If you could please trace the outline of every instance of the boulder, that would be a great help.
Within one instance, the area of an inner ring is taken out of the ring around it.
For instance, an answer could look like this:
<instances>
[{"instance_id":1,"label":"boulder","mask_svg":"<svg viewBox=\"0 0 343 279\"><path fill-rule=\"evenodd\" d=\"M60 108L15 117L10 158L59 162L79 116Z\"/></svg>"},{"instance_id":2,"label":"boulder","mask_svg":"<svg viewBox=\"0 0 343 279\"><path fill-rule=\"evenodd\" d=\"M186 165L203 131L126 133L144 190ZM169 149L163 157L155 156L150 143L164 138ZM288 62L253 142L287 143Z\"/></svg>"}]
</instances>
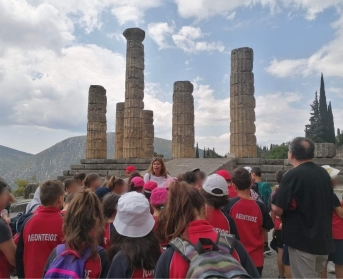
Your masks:
<instances>
[{"instance_id":1,"label":"boulder","mask_svg":"<svg viewBox=\"0 0 343 279\"><path fill-rule=\"evenodd\" d=\"M25 187L24 194L24 199L30 199L30 194L34 194L36 190L39 186L38 184L34 183L30 183Z\"/></svg>"},{"instance_id":2,"label":"boulder","mask_svg":"<svg viewBox=\"0 0 343 279\"><path fill-rule=\"evenodd\" d=\"M315 158L334 158L336 155L336 147L334 144L330 143L316 143L315 146Z\"/></svg>"}]
</instances>

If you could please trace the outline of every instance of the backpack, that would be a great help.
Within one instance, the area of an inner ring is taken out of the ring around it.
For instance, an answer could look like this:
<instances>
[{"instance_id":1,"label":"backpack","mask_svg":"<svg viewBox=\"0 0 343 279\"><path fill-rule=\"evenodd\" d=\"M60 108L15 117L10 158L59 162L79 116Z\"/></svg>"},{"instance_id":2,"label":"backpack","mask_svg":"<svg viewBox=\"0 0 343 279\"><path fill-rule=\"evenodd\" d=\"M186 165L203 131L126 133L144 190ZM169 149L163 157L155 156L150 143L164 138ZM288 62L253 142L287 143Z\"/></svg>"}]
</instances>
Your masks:
<instances>
[{"instance_id":1,"label":"backpack","mask_svg":"<svg viewBox=\"0 0 343 279\"><path fill-rule=\"evenodd\" d=\"M50 264L48 269L43 278L49 279L58 278L67 278L71 279L76 278L84 278L85 268L84 269L85 262L90 258L91 252L89 248L85 251L84 255L80 256L77 252L73 250L67 249L65 244L59 244L56 249L56 257ZM98 252L104 248L98 247Z\"/></svg>"},{"instance_id":2,"label":"backpack","mask_svg":"<svg viewBox=\"0 0 343 279\"><path fill-rule=\"evenodd\" d=\"M179 238L174 239L169 245L176 251L189 263L189 267L186 278L234 278L238 277L245 278L251 278L239 262L231 256L235 241L235 237L232 235L218 233L218 237L215 244L211 239L201 237L195 246L191 243L187 241L184 241ZM212 250L205 249L204 250L203 245L212 246Z\"/></svg>"},{"instance_id":3,"label":"backpack","mask_svg":"<svg viewBox=\"0 0 343 279\"><path fill-rule=\"evenodd\" d=\"M33 215L33 212L32 212L36 206L34 206L26 213L21 213L19 214L15 217L11 218L10 227L11 227L12 235L19 234L22 230L24 223L26 220L27 219Z\"/></svg>"}]
</instances>

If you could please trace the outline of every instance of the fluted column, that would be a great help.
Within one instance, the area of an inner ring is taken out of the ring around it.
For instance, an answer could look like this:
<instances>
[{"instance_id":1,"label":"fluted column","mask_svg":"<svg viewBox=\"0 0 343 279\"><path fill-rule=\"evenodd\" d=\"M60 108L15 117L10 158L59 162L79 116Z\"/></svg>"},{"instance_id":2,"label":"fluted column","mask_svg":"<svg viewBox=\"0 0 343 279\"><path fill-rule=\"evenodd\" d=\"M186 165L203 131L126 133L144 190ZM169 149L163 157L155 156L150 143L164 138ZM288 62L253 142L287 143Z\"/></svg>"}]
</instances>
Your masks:
<instances>
[{"instance_id":1,"label":"fluted column","mask_svg":"<svg viewBox=\"0 0 343 279\"><path fill-rule=\"evenodd\" d=\"M192 94L193 92L193 84L188 81L179 81L174 83L173 104L172 134L172 158L195 158L194 142L195 144L194 133L194 99Z\"/></svg>"},{"instance_id":2,"label":"fluted column","mask_svg":"<svg viewBox=\"0 0 343 279\"><path fill-rule=\"evenodd\" d=\"M154 155L154 128L153 121L154 123L153 115L153 111L149 110L143 110L143 119L144 123L143 136L143 146L144 158L152 158Z\"/></svg>"},{"instance_id":3,"label":"fluted column","mask_svg":"<svg viewBox=\"0 0 343 279\"><path fill-rule=\"evenodd\" d=\"M125 100L124 123L123 158L143 158L143 113L144 105L143 101L144 97L144 47L142 43L145 37L145 32L138 28L131 28L125 30L123 34L127 41L126 68Z\"/></svg>"},{"instance_id":4,"label":"fluted column","mask_svg":"<svg viewBox=\"0 0 343 279\"><path fill-rule=\"evenodd\" d=\"M107 102L106 91L104 87L97 85L91 85L89 89L88 102L88 119L87 128L86 151L86 159L107 159L107 138L106 134L107 128L106 114L107 110Z\"/></svg>"},{"instance_id":5,"label":"fluted column","mask_svg":"<svg viewBox=\"0 0 343 279\"><path fill-rule=\"evenodd\" d=\"M230 153L234 153L237 158L250 158L257 157L257 153L256 138L255 134L256 130L255 123L255 110L256 104L254 94L254 75L252 71L253 69L253 49L245 47L245 48L234 49L231 54L231 66L230 89L230 116L231 120L230 129L231 134L230 137Z\"/></svg>"},{"instance_id":6,"label":"fluted column","mask_svg":"<svg viewBox=\"0 0 343 279\"><path fill-rule=\"evenodd\" d=\"M122 159L123 157L123 151L124 131L124 111L125 103L123 102L118 102L116 106L116 121L115 140L115 154L114 158L117 159Z\"/></svg>"}]
</instances>

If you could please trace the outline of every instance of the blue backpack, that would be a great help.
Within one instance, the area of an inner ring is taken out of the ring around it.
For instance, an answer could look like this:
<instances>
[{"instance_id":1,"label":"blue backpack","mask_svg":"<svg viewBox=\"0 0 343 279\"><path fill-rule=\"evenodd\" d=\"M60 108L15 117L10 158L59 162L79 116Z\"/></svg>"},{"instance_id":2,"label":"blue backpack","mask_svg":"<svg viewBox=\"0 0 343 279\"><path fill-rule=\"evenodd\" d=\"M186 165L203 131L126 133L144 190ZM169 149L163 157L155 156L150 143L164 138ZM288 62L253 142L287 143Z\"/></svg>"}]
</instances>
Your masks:
<instances>
[{"instance_id":1,"label":"blue backpack","mask_svg":"<svg viewBox=\"0 0 343 279\"><path fill-rule=\"evenodd\" d=\"M89 248L87 249L82 257L74 250L70 250L66 248L65 244L57 245L56 252L56 257L50 265L44 277L44 278L48 279L59 278L64 279L84 278L85 267L84 269L85 263L90 256L91 252ZM102 249L99 246L98 250Z\"/></svg>"}]
</instances>

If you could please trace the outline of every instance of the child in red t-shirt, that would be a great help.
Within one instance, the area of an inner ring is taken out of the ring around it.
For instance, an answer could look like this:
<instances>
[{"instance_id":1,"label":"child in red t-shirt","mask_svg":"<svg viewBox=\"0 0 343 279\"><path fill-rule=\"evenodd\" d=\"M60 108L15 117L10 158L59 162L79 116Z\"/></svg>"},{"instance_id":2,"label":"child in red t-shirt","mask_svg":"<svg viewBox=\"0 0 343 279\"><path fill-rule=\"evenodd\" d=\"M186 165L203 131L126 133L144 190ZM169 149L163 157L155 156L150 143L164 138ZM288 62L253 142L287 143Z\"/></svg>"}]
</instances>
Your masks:
<instances>
[{"instance_id":1,"label":"child in red t-shirt","mask_svg":"<svg viewBox=\"0 0 343 279\"><path fill-rule=\"evenodd\" d=\"M268 231L272 229L274 225L267 208L264 203L254 200L250 195L251 178L249 172L245 169L240 167L234 170L231 175L233 184L238 194L237 198L230 199L227 208L226 206L227 213L233 217L237 226L241 242L246 249L259 272L262 274L264 259L264 231Z\"/></svg>"},{"instance_id":2,"label":"child in red t-shirt","mask_svg":"<svg viewBox=\"0 0 343 279\"><path fill-rule=\"evenodd\" d=\"M63 242L63 235L62 231L63 221L63 217L60 212L64 202L64 191L62 182L55 180L49 180L40 185L40 196L41 204L31 217L26 220L23 228L20 234L16 254L16 263L17 273L19 278L41 278L42 276L45 264L50 254L55 247Z\"/></svg>"},{"instance_id":3,"label":"child in red t-shirt","mask_svg":"<svg viewBox=\"0 0 343 279\"><path fill-rule=\"evenodd\" d=\"M231 175L228 171L224 170L220 170L216 173L219 175L223 177L226 181L228 189L228 196L229 198L233 198L237 196L237 192L233 186L232 185L232 179Z\"/></svg>"},{"instance_id":4,"label":"child in red t-shirt","mask_svg":"<svg viewBox=\"0 0 343 279\"><path fill-rule=\"evenodd\" d=\"M64 220L63 232L65 237L65 241L66 249L74 251L81 256L85 253L87 249L90 249L91 255L86 261L84 267L84 275L82 278L94 279L101 278L106 278L109 265L107 259L107 254L106 250L98 248L98 242L99 236L105 224L102 207L101 203L96 194L88 190L84 190L76 195L70 205L68 210L65 215ZM49 269L50 264L52 263L57 256L55 248L50 255L44 269L44 275Z\"/></svg>"},{"instance_id":5,"label":"child in red t-shirt","mask_svg":"<svg viewBox=\"0 0 343 279\"><path fill-rule=\"evenodd\" d=\"M120 196L112 193L108 193L103 199L103 203L104 215L106 221L107 221L105 226L104 233L103 242L102 246L107 250L109 249L110 245L110 237L114 229L113 223L117 212L117 207Z\"/></svg>"},{"instance_id":6,"label":"child in red t-shirt","mask_svg":"<svg viewBox=\"0 0 343 279\"><path fill-rule=\"evenodd\" d=\"M10 279L10 271L12 266L15 266L15 253L16 247L14 243L12 238L12 234L9 226L1 216L0 219L0 278ZM5 183L0 180L0 212L5 208L8 202L8 195Z\"/></svg>"},{"instance_id":7,"label":"child in red t-shirt","mask_svg":"<svg viewBox=\"0 0 343 279\"><path fill-rule=\"evenodd\" d=\"M343 278L343 202L340 201L336 194L334 194L334 207L332 221L332 233L335 247L335 251L328 256L328 261L332 261L335 265L336 278ZM331 167L327 165L322 167L327 170L331 178L333 188L339 185L338 175L340 172L340 170ZM327 265L322 274L321 278L327 278Z\"/></svg>"},{"instance_id":8,"label":"child in red t-shirt","mask_svg":"<svg viewBox=\"0 0 343 279\"><path fill-rule=\"evenodd\" d=\"M150 203L153 209L153 217L155 221L155 224L153 229L159 239L162 248L166 248L168 244L165 228L166 219L165 214L165 205L167 201L168 197L168 191L166 188L162 187L158 187L153 190L152 191L150 199Z\"/></svg>"},{"instance_id":9,"label":"child in red t-shirt","mask_svg":"<svg viewBox=\"0 0 343 279\"><path fill-rule=\"evenodd\" d=\"M239 241L239 236L237 230L236 225L232 217L220 209L228 203L228 190L227 183L221 175L217 174L214 174L207 177L200 192L204 198L206 203L206 220L214 227L217 232L231 234L235 235Z\"/></svg>"}]
</instances>

